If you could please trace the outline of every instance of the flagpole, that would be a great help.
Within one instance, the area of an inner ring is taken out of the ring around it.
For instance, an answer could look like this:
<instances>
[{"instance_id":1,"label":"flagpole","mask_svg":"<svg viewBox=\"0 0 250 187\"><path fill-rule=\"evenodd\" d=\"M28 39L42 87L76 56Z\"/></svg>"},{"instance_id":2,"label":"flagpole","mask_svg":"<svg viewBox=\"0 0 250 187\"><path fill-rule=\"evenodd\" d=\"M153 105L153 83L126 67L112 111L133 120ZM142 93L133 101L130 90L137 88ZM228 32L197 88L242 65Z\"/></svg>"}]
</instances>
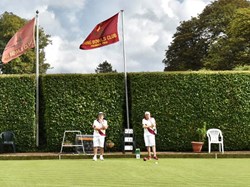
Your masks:
<instances>
[{"instance_id":1,"label":"flagpole","mask_svg":"<svg viewBox=\"0 0 250 187\"><path fill-rule=\"evenodd\" d=\"M125 45L124 27L124 10L121 10L122 18L122 36L123 40L122 44L123 48L123 53L124 69L124 76L125 88L126 104L126 112L127 126L128 130L130 128L129 121L129 113L128 98L128 94L127 79L126 61Z\"/></svg>"},{"instance_id":2,"label":"flagpole","mask_svg":"<svg viewBox=\"0 0 250 187\"><path fill-rule=\"evenodd\" d=\"M38 148L39 144L39 23L38 16L39 12L37 9L36 14L36 145Z\"/></svg>"}]
</instances>

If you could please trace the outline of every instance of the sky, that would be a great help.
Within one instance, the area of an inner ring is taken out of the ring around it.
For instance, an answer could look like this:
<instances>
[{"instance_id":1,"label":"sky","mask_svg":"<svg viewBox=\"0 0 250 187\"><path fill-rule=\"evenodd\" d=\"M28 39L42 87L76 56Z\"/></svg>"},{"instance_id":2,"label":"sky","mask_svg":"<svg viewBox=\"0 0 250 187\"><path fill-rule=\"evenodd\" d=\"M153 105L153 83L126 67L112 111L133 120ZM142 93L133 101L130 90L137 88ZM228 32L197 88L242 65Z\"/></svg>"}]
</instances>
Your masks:
<instances>
[{"instance_id":1,"label":"sky","mask_svg":"<svg viewBox=\"0 0 250 187\"><path fill-rule=\"evenodd\" d=\"M46 72L50 74L67 73L95 73L95 70L100 63L107 61L112 65L113 69L122 72L124 71L122 26L121 21L121 13L119 16L118 26L120 42L103 47L90 50L79 50L80 45L97 24L109 18L124 9L124 37L126 64L126 68L127 72L160 72L164 70L165 65L161 62L165 57L165 53L172 40L173 35L176 31L177 26L179 26L181 21L185 21L200 14L206 6L212 2L212 0L0 0L0 14L6 12L11 12L20 17L27 19L32 19L35 15L37 9L39 12L39 26L43 28L46 34L51 35L52 44L45 48L46 56L46 62L52 67Z\"/></svg>"}]
</instances>

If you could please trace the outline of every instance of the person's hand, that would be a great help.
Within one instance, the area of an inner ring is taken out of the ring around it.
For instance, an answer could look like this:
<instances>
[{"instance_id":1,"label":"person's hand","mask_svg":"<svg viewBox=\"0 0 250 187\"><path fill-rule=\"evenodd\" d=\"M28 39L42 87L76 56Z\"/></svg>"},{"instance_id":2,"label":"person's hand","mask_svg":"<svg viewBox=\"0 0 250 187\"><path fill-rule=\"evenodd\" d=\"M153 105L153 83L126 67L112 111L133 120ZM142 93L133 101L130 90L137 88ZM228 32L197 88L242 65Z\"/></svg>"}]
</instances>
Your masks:
<instances>
[{"instance_id":1,"label":"person's hand","mask_svg":"<svg viewBox=\"0 0 250 187\"><path fill-rule=\"evenodd\" d=\"M106 130L108 127L108 125L105 126L104 124L102 127L102 130Z\"/></svg>"},{"instance_id":2,"label":"person's hand","mask_svg":"<svg viewBox=\"0 0 250 187\"><path fill-rule=\"evenodd\" d=\"M94 129L96 130L100 130L100 128L95 127Z\"/></svg>"}]
</instances>

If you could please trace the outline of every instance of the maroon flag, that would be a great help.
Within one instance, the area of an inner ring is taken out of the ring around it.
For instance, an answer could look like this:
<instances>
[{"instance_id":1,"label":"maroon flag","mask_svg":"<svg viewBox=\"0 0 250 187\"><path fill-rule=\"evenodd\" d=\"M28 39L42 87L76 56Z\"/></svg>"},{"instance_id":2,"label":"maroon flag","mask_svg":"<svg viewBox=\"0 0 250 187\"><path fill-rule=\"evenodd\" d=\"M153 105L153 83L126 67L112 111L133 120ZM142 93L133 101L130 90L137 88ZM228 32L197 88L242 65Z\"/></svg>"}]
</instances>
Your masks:
<instances>
[{"instance_id":1,"label":"maroon flag","mask_svg":"<svg viewBox=\"0 0 250 187\"><path fill-rule=\"evenodd\" d=\"M35 22L35 18L34 18L16 32L16 34L10 39L5 48L2 55L2 62L5 64L14 59L18 57L27 51L28 49L36 47L35 46L34 32Z\"/></svg>"},{"instance_id":2,"label":"maroon flag","mask_svg":"<svg viewBox=\"0 0 250 187\"><path fill-rule=\"evenodd\" d=\"M80 49L86 50L101 47L107 45L112 44L119 41L119 38L117 29L118 17L119 13L117 13L117 14L106 20L102 22L95 26L95 27L93 30L84 41L80 46Z\"/></svg>"}]
</instances>

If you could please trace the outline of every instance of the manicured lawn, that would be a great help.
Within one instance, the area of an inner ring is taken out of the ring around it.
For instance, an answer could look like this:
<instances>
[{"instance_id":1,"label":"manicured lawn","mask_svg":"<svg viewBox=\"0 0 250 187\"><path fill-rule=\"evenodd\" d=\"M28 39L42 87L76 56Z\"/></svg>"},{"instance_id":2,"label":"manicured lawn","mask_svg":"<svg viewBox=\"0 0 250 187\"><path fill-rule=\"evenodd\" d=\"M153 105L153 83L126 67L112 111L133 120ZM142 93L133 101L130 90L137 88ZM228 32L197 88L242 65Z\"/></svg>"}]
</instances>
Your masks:
<instances>
[{"instance_id":1,"label":"manicured lawn","mask_svg":"<svg viewBox=\"0 0 250 187\"><path fill-rule=\"evenodd\" d=\"M0 161L0 187L6 187L10 186L17 187L22 186L26 187L33 186L46 186L50 187L55 186L95 186L105 186L109 187L114 186L126 186L130 187L138 186L142 187L151 186L175 186L196 187L210 186L241 187L250 186L250 159L160 159L156 165L154 160L144 162L142 160L130 159L121 159L107 159L103 162L99 160L95 162L91 160L49 160L5 161Z\"/></svg>"}]
</instances>

